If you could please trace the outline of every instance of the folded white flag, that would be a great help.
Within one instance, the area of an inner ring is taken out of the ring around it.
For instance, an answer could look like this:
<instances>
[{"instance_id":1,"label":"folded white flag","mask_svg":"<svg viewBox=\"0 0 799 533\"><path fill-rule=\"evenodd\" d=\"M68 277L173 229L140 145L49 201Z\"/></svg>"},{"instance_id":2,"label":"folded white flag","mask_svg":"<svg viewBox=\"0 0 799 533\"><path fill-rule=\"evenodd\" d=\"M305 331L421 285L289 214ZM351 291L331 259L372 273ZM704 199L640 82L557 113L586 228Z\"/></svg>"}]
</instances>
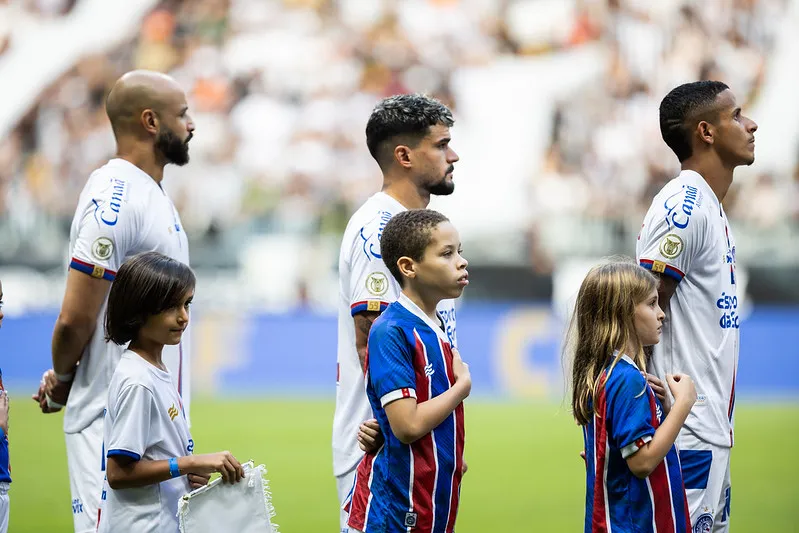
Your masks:
<instances>
[{"instance_id":1,"label":"folded white flag","mask_svg":"<svg viewBox=\"0 0 799 533\"><path fill-rule=\"evenodd\" d=\"M253 461L243 464L245 476L239 483L223 484L220 478L183 496L179 502L178 515L181 533L211 533L226 532L249 533L278 533L277 526L270 521L275 514L267 481L264 477L266 470L265 465L253 466Z\"/></svg>"}]
</instances>

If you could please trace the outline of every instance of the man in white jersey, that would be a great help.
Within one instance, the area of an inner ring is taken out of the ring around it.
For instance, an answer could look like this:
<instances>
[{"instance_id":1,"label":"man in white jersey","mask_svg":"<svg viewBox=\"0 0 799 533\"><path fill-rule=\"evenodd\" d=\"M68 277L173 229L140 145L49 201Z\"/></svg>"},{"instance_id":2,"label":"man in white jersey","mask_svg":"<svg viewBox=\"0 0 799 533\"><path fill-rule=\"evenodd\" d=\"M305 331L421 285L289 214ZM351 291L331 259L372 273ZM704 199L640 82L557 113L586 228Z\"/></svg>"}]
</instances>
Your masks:
<instances>
[{"instance_id":1,"label":"man in white jersey","mask_svg":"<svg viewBox=\"0 0 799 533\"><path fill-rule=\"evenodd\" d=\"M450 128L454 123L451 112L445 105L424 95L412 94L387 97L375 107L366 126L367 147L383 173L383 189L369 198L351 218L343 236L339 261L340 297L338 319L338 382L333 429L333 460L340 505L344 505L351 490L356 469L363 455L357 439L360 425L373 417L366 393L363 371L369 332L373 322L385 308L400 295L400 287L386 267L380 255L380 236L389 219L403 210L427 207L431 195L448 195L454 191L453 177L454 164L459 158L450 146ZM439 307L441 326L454 346L456 341L454 300L443 301ZM347 513L342 510L340 514L341 533L348 533ZM373 431L379 431L374 420L370 426Z\"/></svg>"},{"instance_id":2,"label":"man in white jersey","mask_svg":"<svg viewBox=\"0 0 799 533\"><path fill-rule=\"evenodd\" d=\"M47 372L35 399L45 412L53 412L66 405L64 425L75 533L95 532L103 478L102 465L103 415L110 379L124 348L105 341L103 323L108 291L118 269L125 260L140 252L157 251L186 264L189 260L188 242L175 206L161 187L165 164L185 165L189 160L188 145L194 130L183 90L169 76L149 71L132 71L120 77L109 94L105 107L117 141L117 157L91 174L80 196L70 233L70 260L64 299L53 333L52 346L53 369ZM188 347L184 339L180 345L164 347L163 356L188 413Z\"/></svg>"},{"instance_id":3,"label":"man in white jersey","mask_svg":"<svg viewBox=\"0 0 799 533\"><path fill-rule=\"evenodd\" d=\"M698 398L677 440L694 533L728 531L730 504L730 450L733 444L733 413L739 346L739 316L734 241L722 203L732 182L734 167L753 164L755 123L743 115L731 91L721 82L703 81L681 85L670 92L660 104L660 125L663 139L680 160L682 172L659 192L646 215L637 244L638 262L660 276L660 305L666 312L662 339L650 364L650 371L664 380L667 373L685 373L694 377Z\"/></svg>"}]
</instances>

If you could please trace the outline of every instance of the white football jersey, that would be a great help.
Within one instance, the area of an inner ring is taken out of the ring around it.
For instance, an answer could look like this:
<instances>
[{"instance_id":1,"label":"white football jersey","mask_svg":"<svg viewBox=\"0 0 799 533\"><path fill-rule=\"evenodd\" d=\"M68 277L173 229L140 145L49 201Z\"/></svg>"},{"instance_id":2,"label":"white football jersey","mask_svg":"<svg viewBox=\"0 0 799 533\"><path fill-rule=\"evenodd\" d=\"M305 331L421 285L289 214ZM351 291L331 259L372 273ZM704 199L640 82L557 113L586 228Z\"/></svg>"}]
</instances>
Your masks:
<instances>
[{"instance_id":1,"label":"white football jersey","mask_svg":"<svg viewBox=\"0 0 799 533\"><path fill-rule=\"evenodd\" d=\"M689 431L702 441L722 447L732 447L734 392L739 352L739 313L735 266L735 244L723 208L711 188L698 173L686 170L666 185L655 198L645 218L637 244L638 263L651 270L680 281L671 300L660 343L656 345L650 370L663 380L666 373L686 373L695 381L698 398L682 430Z\"/></svg>"},{"instance_id":2,"label":"white football jersey","mask_svg":"<svg viewBox=\"0 0 799 533\"><path fill-rule=\"evenodd\" d=\"M132 351L126 350L114 372L107 395L108 407L104 423L103 465L107 458L115 455L131 457L135 460L164 460L191 455L194 447L181 401L169 372L157 368ZM105 479L101 499L98 532L109 533L122 530L127 531L179 532L177 513L179 499L191 490L186 475L141 488L111 489Z\"/></svg>"},{"instance_id":3,"label":"white football jersey","mask_svg":"<svg viewBox=\"0 0 799 533\"><path fill-rule=\"evenodd\" d=\"M333 427L333 445L334 475L339 476L345 474L358 464L363 454L357 443L357 432L360 424L373 416L366 392L366 384L356 348L353 315L365 311L381 312L399 297L401 289L383 261L380 252L380 238L387 222L396 214L407 209L386 193L379 192L369 198L351 218L344 233L340 251L339 268L340 300L338 314L338 373L336 403ZM438 309L444 328L452 345L456 346L456 326L454 300L445 300L439 304Z\"/></svg>"},{"instance_id":4,"label":"white football jersey","mask_svg":"<svg viewBox=\"0 0 799 533\"><path fill-rule=\"evenodd\" d=\"M189 261L188 241L173 203L162 189L150 176L134 165L124 159L113 159L91 174L80 196L70 233L70 267L95 277L113 281L121 264L138 253L156 251L188 265ZM68 433L78 433L103 414L110 380L124 347L105 341L104 326L107 298L98 315L94 333L81 358L70 393L64 418L64 430ZM164 346L162 358L171 373L188 411L189 402L188 343L190 332L187 328L180 345Z\"/></svg>"}]
</instances>

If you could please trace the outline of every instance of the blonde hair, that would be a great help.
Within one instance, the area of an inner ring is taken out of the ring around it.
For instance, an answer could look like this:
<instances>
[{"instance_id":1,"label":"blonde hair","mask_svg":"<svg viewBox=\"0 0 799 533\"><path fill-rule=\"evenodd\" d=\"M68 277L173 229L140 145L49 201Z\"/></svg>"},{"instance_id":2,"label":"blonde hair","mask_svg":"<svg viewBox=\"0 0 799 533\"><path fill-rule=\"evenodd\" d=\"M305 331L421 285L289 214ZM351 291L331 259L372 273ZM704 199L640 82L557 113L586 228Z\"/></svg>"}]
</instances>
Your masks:
<instances>
[{"instance_id":1,"label":"blonde hair","mask_svg":"<svg viewBox=\"0 0 799 533\"><path fill-rule=\"evenodd\" d=\"M569 342L566 347L566 352L573 352L572 369L572 404L573 416L580 425L587 425L593 416L593 403L596 392L601 384L601 376L609 360L613 358L605 378L607 379L620 358L625 353L634 359L639 368L645 368L643 345L635 330L635 307L657 289L658 281L649 271L628 260L615 260L593 267L583 281L578 294L569 330ZM629 353L630 347L635 347L635 353Z\"/></svg>"}]
</instances>

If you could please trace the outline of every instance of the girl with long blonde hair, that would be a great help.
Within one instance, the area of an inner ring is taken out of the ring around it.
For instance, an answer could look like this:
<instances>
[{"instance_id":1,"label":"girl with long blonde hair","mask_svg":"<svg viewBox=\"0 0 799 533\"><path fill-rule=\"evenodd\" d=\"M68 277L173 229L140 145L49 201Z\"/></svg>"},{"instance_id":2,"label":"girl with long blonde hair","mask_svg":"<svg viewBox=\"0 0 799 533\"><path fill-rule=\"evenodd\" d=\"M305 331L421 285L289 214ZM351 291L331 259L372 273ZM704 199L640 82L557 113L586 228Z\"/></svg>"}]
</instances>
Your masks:
<instances>
[{"instance_id":1,"label":"girl with long blonde hair","mask_svg":"<svg viewBox=\"0 0 799 533\"><path fill-rule=\"evenodd\" d=\"M572 406L575 420L583 427L587 473L585 532L690 532L691 528L680 466L674 442L697 397L692 379L684 374L667 375L666 380L675 402L670 407L663 382L644 373L646 363L644 347L659 343L664 314L658 304L657 280L650 272L631 262L613 261L594 267L580 286L570 330L572 353Z\"/></svg>"}]
</instances>

